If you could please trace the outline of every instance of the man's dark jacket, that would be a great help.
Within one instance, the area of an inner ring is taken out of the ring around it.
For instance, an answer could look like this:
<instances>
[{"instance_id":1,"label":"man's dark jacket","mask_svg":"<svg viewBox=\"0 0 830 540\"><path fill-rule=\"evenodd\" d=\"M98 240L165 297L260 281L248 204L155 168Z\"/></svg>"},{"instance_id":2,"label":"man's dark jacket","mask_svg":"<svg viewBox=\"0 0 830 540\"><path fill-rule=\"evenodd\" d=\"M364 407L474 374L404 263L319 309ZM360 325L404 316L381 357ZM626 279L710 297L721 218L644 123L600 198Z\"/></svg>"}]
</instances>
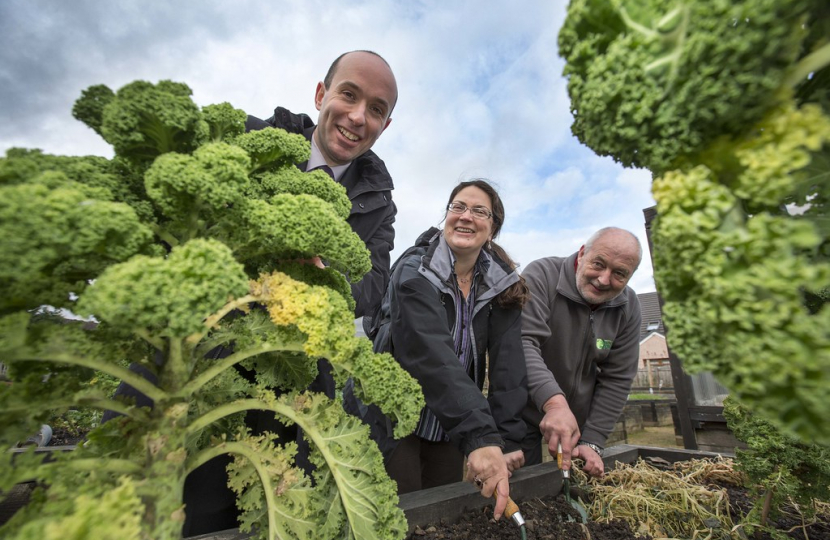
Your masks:
<instances>
[{"instance_id":1,"label":"man's dark jacket","mask_svg":"<svg viewBox=\"0 0 830 540\"><path fill-rule=\"evenodd\" d=\"M352 203L352 208L347 221L354 232L363 240L371 254L372 270L359 282L352 285L352 293L356 302L355 317L361 317L371 313L380 302L389 279L390 253L393 248L395 235L393 227L397 210L392 198L393 181L383 162L373 151L369 150L353 161L340 179ZM271 118L264 121L249 115L246 125L246 132L271 127L281 128L289 132L304 135L309 141L316 126L308 115L294 114L279 106ZM297 166L305 171L306 163Z\"/></svg>"}]
</instances>

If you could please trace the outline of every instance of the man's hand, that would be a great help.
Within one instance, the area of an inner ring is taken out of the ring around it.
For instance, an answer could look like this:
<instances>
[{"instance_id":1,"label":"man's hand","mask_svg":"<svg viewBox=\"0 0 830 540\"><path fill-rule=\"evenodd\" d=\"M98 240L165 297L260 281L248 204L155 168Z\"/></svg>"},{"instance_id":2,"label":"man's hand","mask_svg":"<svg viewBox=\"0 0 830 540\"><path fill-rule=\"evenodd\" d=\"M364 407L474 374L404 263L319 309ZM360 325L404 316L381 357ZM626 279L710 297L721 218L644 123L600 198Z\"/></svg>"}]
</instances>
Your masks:
<instances>
[{"instance_id":1,"label":"man's hand","mask_svg":"<svg viewBox=\"0 0 830 540\"><path fill-rule=\"evenodd\" d=\"M496 446L485 446L472 451L467 458L467 467L466 480L473 483L480 489L482 496L488 498L496 494L496 503L494 509L494 517L497 521L502 515L506 507L509 494L509 484L508 480L509 474L506 463L505 456L500 448Z\"/></svg>"},{"instance_id":2,"label":"man's hand","mask_svg":"<svg viewBox=\"0 0 830 540\"><path fill-rule=\"evenodd\" d=\"M321 269L325 269L326 265L322 261L322 260L319 256L315 256L310 259L298 259L298 262L305 264L309 264Z\"/></svg>"},{"instance_id":3,"label":"man's hand","mask_svg":"<svg viewBox=\"0 0 830 540\"><path fill-rule=\"evenodd\" d=\"M504 456L507 466L509 472L509 476L512 476L512 473L522 467L525 463L525 458L524 454L522 450L517 450L515 451L504 454Z\"/></svg>"},{"instance_id":4,"label":"man's hand","mask_svg":"<svg viewBox=\"0 0 830 540\"><path fill-rule=\"evenodd\" d=\"M601 477L604 473L604 464L601 458L593 449L588 446L583 444L575 447L573 454L573 458L581 458L586 463L583 467L584 472L594 477Z\"/></svg>"},{"instance_id":5,"label":"man's hand","mask_svg":"<svg viewBox=\"0 0 830 540\"><path fill-rule=\"evenodd\" d=\"M564 395L559 394L550 398L543 407L545 414L539 426L541 432L548 445L548 449L551 456L556 456L559 443L562 447L563 470L571 469L572 452L580 437L580 431L576 420L568 405Z\"/></svg>"}]
</instances>

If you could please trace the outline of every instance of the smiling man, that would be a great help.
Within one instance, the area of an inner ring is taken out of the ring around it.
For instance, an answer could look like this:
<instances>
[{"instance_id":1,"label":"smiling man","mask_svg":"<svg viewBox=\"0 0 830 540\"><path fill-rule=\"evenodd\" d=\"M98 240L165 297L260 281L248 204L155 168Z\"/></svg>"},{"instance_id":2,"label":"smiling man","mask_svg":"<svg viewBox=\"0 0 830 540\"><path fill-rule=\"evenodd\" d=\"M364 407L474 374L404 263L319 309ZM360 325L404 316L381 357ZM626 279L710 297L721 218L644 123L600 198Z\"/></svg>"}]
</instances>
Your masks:
<instances>
[{"instance_id":1,"label":"smiling man","mask_svg":"<svg viewBox=\"0 0 830 540\"><path fill-rule=\"evenodd\" d=\"M636 294L627 284L641 262L642 250L636 235L622 229L609 227L597 231L577 252L566 258L550 257L531 262L523 273L531 293L531 301L524 307L522 319L523 344L528 374L529 401L524 414L527 432L523 447L527 465L541 463L543 437L552 456L561 442L564 469L569 469L572 456L584 459L584 472L599 477L605 472L601 456L604 444L623 408L636 371L639 353L640 306Z\"/></svg>"},{"instance_id":2,"label":"smiling man","mask_svg":"<svg viewBox=\"0 0 830 540\"><path fill-rule=\"evenodd\" d=\"M372 312L381 299L389 279L390 253L394 244L396 207L392 200L393 181L384 163L371 149L391 121L391 115L398 98L396 81L391 69L383 58L371 51L351 51L343 54L332 63L324 79L316 85L314 100L318 113L317 125L306 114L295 114L281 107L276 108L273 116L264 121L249 115L246 125L246 131L275 127L305 136L312 144L310 160L297 166L306 172L327 165L333 179L345 186L353 207L347 221L365 243L371 254L372 270L359 282L352 285L352 293L356 302L355 317L360 317Z\"/></svg>"}]
</instances>

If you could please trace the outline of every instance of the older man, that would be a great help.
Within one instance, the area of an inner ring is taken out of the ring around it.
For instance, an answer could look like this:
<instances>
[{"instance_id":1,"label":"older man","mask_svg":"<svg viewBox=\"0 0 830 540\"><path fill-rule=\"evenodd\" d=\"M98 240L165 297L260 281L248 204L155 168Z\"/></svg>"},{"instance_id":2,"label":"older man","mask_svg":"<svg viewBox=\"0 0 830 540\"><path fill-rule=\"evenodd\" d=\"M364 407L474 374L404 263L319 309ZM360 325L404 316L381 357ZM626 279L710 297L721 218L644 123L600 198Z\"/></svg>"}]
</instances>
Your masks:
<instances>
[{"instance_id":1,"label":"older man","mask_svg":"<svg viewBox=\"0 0 830 540\"><path fill-rule=\"evenodd\" d=\"M568 257L548 257L529 263L523 273L531 293L531 300L523 310L523 344L528 373L529 401L524 413L528 434L523 445L527 465L541 463L543 438L547 443L548 451L554 456L561 442L564 469L569 469L572 456L584 459L584 471L594 476L603 475L604 468L601 456L604 444L623 408L637 368L639 346L640 308L636 293L626 285L641 262L642 249L635 235L619 228L609 227L598 231L575 253Z\"/></svg>"}]
</instances>

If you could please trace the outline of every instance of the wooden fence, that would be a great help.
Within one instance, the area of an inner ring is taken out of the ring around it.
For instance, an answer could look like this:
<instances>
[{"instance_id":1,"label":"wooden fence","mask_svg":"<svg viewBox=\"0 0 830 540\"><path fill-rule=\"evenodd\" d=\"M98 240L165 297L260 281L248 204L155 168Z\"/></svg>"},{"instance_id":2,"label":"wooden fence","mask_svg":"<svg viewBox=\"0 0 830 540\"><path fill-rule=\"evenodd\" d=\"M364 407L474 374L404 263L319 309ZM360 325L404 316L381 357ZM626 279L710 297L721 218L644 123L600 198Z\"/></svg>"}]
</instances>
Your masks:
<instances>
[{"instance_id":1,"label":"wooden fence","mask_svg":"<svg viewBox=\"0 0 830 540\"><path fill-rule=\"evenodd\" d=\"M670 365L654 367L649 369L645 368L639 370L632 383L631 393L641 393L674 394L674 388Z\"/></svg>"}]
</instances>

